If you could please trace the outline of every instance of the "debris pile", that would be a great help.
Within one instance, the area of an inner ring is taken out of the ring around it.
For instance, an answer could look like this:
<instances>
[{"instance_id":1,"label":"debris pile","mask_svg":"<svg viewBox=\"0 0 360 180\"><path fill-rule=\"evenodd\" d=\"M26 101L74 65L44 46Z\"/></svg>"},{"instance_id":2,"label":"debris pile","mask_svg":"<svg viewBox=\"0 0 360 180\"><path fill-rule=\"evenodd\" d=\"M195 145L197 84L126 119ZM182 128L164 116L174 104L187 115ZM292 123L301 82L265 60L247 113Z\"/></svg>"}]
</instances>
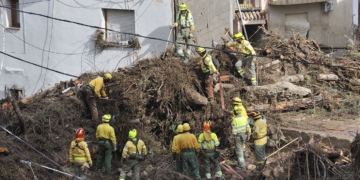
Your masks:
<instances>
[{"instance_id":1,"label":"debris pile","mask_svg":"<svg viewBox=\"0 0 360 180\"><path fill-rule=\"evenodd\" d=\"M360 133L357 133L354 140L351 145L350 151L352 156L352 168L354 172L353 175L355 180L356 179L360 179Z\"/></svg>"}]
</instances>

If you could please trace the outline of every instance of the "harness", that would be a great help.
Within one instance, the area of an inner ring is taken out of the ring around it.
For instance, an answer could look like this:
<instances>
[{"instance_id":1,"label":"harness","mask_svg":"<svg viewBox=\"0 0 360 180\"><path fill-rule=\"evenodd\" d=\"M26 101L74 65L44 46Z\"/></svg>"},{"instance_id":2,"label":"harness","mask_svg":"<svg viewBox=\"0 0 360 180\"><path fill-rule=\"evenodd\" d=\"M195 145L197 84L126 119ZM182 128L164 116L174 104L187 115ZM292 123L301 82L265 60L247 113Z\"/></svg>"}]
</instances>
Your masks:
<instances>
[{"instance_id":1,"label":"harness","mask_svg":"<svg viewBox=\"0 0 360 180\"><path fill-rule=\"evenodd\" d=\"M82 150L83 151L85 150L79 146L79 143L82 141L75 141L76 144L75 145L72 149L76 148L76 147Z\"/></svg>"},{"instance_id":2,"label":"harness","mask_svg":"<svg viewBox=\"0 0 360 180\"><path fill-rule=\"evenodd\" d=\"M185 14L185 20L189 20L188 17L189 11L187 10ZM178 20L180 21L181 15L181 11L178 16ZM185 28L187 27L183 27L181 28Z\"/></svg>"}]
</instances>

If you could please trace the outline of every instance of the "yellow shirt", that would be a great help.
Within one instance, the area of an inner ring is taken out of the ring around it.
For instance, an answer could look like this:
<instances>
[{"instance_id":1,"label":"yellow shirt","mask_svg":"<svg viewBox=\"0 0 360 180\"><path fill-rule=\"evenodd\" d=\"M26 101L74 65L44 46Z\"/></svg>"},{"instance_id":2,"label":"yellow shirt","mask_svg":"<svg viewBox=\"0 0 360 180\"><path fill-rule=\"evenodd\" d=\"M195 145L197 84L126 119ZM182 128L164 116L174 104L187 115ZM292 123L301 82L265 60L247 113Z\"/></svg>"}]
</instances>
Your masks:
<instances>
[{"instance_id":1,"label":"yellow shirt","mask_svg":"<svg viewBox=\"0 0 360 180\"><path fill-rule=\"evenodd\" d=\"M106 97L106 93L104 89L104 82L103 77L97 77L97 78L92 80L89 84L94 88L94 92L96 95L96 96L100 98L102 95L102 97Z\"/></svg>"},{"instance_id":2,"label":"yellow shirt","mask_svg":"<svg viewBox=\"0 0 360 180\"><path fill-rule=\"evenodd\" d=\"M177 145L176 153L179 154L180 154L182 149L191 149L191 148L195 149L196 152L199 152L200 150L199 145L195 136L195 135L192 134L188 132L184 132L177 140Z\"/></svg>"},{"instance_id":3,"label":"yellow shirt","mask_svg":"<svg viewBox=\"0 0 360 180\"><path fill-rule=\"evenodd\" d=\"M175 153L176 153L177 147L177 141L179 137L181 134L176 134L178 135L174 136L172 144L172 152Z\"/></svg>"},{"instance_id":4,"label":"yellow shirt","mask_svg":"<svg viewBox=\"0 0 360 180\"><path fill-rule=\"evenodd\" d=\"M255 142L254 140L255 145L263 145L267 143L267 136L266 138L267 130L267 122L262 119L257 119L259 120L255 120L252 136L255 140Z\"/></svg>"},{"instance_id":5,"label":"yellow shirt","mask_svg":"<svg viewBox=\"0 0 360 180\"><path fill-rule=\"evenodd\" d=\"M99 125L98 126L96 132L96 139L99 140L100 138L109 139L111 140L114 146L116 146L116 138L115 133L113 127L110 126L109 123L103 123Z\"/></svg>"},{"instance_id":6,"label":"yellow shirt","mask_svg":"<svg viewBox=\"0 0 360 180\"><path fill-rule=\"evenodd\" d=\"M90 164L92 164L92 160L90 154L87 143L84 141L77 141L78 142L76 146L76 141L74 141L76 140L72 141L70 146L69 153L69 160L71 163L74 162L87 162Z\"/></svg>"},{"instance_id":7,"label":"yellow shirt","mask_svg":"<svg viewBox=\"0 0 360 180\"><path fill-rule=\"evenodd\" d=\"M256 55L256 53L254 49L249 42L250 41L245 40L241 40L241 43L235 42L237 41L233 42L230 42L226 44L226 47L235 47L237 50L245 55Z\"/></svg>"},{"instance_id":8,"label":"yellow shirt","mask_svg":"<svg viewBox=\"0 0 360 180\"><path fill-rule=\"evenodd\" d=\"M134 139L127 141L123 149L122 156L124 158L128 158L129 156L129 154L135 154L137 152L135 144L137 139L135 137ZM139 139L137 143L137 147L139 154L142 154L147 155L147 149L145 143L141 140Z\"/></svg>"},{"instance_id":9,"label":"yellow shirt","mask_svg":"<svg viewBox=\"0 0 360 180\"><path fill-rule=\"evenodd\" d=\"M201 68L203 73L207 73L210 72L210 74L214 74L214 73L218 72L218 71L214 65L214 63L213 63L211 55L206 54L205 57L202 58L200 64L201 64Z\"/></svg>"}]
</instances>

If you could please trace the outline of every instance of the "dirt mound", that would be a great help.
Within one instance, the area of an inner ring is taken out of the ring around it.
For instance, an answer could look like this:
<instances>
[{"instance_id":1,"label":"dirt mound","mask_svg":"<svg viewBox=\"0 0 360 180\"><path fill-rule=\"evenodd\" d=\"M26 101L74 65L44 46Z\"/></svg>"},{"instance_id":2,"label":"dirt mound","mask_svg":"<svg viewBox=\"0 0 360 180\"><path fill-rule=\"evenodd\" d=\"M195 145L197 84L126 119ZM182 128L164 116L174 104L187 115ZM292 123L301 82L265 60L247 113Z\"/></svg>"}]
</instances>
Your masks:
<instances>
[{"instance_id":1,"label":"dirt mound","mask_svg":"<svg viewBox=\"0 0 360 180\"><path fill-rule=\"evenodd\" d=\"M195 68L199 58L193 58L189 64L184 65L179 59L170 56L162 60L156 58L141 60L132 67L119 69L113 73L113 81L106 88L110 100L97 100L99 116L109 113L115 117L111 124L115 128L119 151L113 154L113 168L111 176L103 177L92 171L89 175L89 179L117 179L119 174L117 168L121 167L121 150L127 140L127 133L132 128L137 128L139 132L139 137L144 140L148 148L153 152L144 163L142 169L153 166L152 170L149 170L143 175L150 179L189 179L184 176L174 172L169 147L177 124L189 122L195 135L202 131L202 121L211 119L214 123L211 129L221 137L221 149L230 149L231 145L229 138L229 123L227 115L221 107L220 92L215 93L216 104L212 105L201 105L194 103L190 97L206 98L202 83L200 70ZM61 175L53 170L46 170L34 164L23 164L20 160L32 161L65 172L71 172L72 168L68 162L68 149L71 141L74 137L74 130L78 127L84 127L86 132L85 138L92 152L92 160L96 162L96 147L95 132L97 125L101 123L100 118L97 122L89 120L89 113L81 99L82 95L79 87L73 86L67 93L61 93L72 81L68 83L62 83L16 104L5 100L1 101L2 107L0 111L0 125L11 132L1 131L0 147L6 147L9 151L8 155L0 154L0 164L6 164L8 168L0 168L0 179L31 179L35 176L39 179L69 179L65 175ZM273 100L257 98L249 95L257 88L248 87L249 82L238 79L234 65L237 60L235 55L215 50L211 53L220 60L220 75L233 75L235 79L226 83L235 86L223 91L225 109L230 109L232 105L230 98L234 96L240 96L247 107L263 104L272 105L293 100L297 100L292 107L294 111L317 106L324 107L328 110L340 109L347 113L357 113L358 94L357 72L350 68L342 68L336 66L358 66L358 62L351 56L336 58L326 55L320 51L315 41L301 39L296 36L286 41L275 35L269 33L265 33L264 43L259 46L266 56L257 57L257 71L259 84L264 86L279 82L282 76L303 75L302 80L291 83L311 90L311 94L306 97L312 105L304 106L299 105L304 97L294 96L288 97L285 91L275 91ZM320 73L331 73L337 75L340 80L327 81L317 79ZM87 84L90 80L103 73L99 72L94 74L88 73L82 75L78 80L83 84ZM264 108L263 113L271 117L283 110L273 111L269 108ZM220 156L225 159L230 159L234 152ZM321 98L316 104L314 96L322 94ZM280 122L268 121L275 124ZM313 65L314 62L322 64ZM275 58L280 61L275 63ZM253 177L254 173L247 176ZM22 118L24 122L18 120Z\"/></svg>"}]
</instances>

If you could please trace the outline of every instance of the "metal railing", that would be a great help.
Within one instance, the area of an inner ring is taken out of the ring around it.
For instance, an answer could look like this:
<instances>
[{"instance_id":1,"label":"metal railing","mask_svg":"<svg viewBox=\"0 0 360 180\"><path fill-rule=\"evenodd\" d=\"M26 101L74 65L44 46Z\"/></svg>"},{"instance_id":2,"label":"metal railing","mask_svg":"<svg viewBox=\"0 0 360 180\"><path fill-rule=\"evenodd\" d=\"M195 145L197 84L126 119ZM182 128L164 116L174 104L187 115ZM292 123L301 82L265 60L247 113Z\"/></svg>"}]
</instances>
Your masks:
<instances>
[{"instance_id":1,"label":"metal railing","mask_svg":"<svg viewBox=\"0 0 360 180\"><path fill-rule=\"evenodd\" d=\"M121 47L132 47L134 44L136 36L127 34L112 32L107 32L106 35L106 41L108 42L112 42L117 44Z\"/></svg>"}]
</instances>

